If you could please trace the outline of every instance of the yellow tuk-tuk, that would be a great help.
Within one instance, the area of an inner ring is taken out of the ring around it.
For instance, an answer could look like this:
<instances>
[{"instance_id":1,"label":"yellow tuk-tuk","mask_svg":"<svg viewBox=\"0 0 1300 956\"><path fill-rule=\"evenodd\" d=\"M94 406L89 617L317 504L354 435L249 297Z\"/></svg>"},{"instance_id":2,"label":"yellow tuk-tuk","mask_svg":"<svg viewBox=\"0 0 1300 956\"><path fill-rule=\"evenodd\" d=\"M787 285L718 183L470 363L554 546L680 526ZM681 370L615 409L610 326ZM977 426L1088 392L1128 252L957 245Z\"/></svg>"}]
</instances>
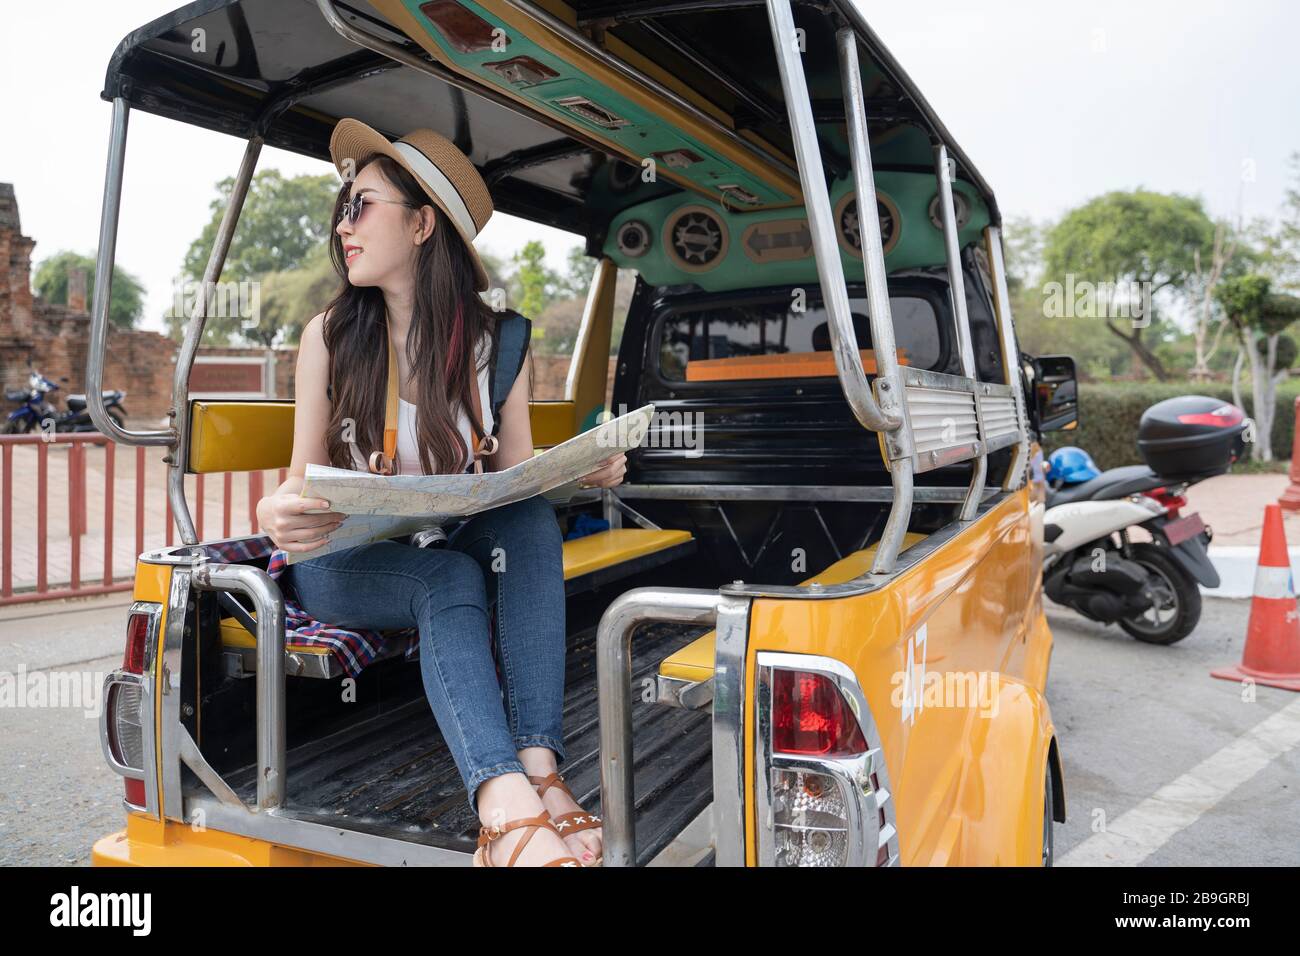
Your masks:
<instances>
[{"instance_id":1,"label":"yellow tuk-tuk","mask_svg":"<svg viewBox=\"0 0 1300 956\"><path fill-rule=\"evenodd\" d=\"M169 428L130 431L109 418L100 398L128 120L133 108L246 139L248 145L206 268L205 290L218 281L263 144L326 160L331 128L351 115L395 138L418 126L442 131L481 169L499 211L581 235L597 261L562 400L532 402L532 435L544 449L595 425L605 408L617 270L636 272L611 386L613 411L655 403L654 425L619 486L553 502L566 529L586 514L609 527L564 541L568 636L564 775L576 797L603 817L605 865L836 866L1051 863L1053 821L1065 820L1060 758L1045 691L1052 641L1041 604L1041 520L1045 491L1037 432L1073 419L1069 373L1047 375L1018 349L1009 307L998 209L991 189L850 0L716 0L676 3L587 0L198 0L131 33L112 55L103 96L113 107L86 392L96 427L120 443L166 447L169 496L182 544L139 555L122 668L107 676L101 734L106 760L125 780L125 828L94 843L95 864L469 864L478 830L402 639L385 640L355 676L327 648L294 643L263 535L200 542L184 496L184 476L287 467L292 450L293 402L191 399L188 384L211 296L198 296L178 355Z\"/></svg>"}]
</instances>

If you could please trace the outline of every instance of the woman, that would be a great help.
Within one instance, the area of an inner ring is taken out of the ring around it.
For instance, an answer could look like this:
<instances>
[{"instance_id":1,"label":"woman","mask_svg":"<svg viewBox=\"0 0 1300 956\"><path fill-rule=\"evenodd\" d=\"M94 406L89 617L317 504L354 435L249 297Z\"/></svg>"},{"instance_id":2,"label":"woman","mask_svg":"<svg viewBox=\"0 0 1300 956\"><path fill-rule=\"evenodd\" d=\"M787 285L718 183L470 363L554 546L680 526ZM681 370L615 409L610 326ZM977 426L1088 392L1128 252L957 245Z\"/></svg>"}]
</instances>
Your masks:
<instances>
[{"instance_id":1,"label":"woman","mask_svg":"<svg viewBox=\"0 0 1300 956\"><path fill-rule=\"evenodd\" d=\"M491 424L470 413L476 406L489 409L487 356L491 354L496 315L479 297L489 278L471 242L492 214L491 196L471 161L450 142L431 130L417 130L395 143L355 120L342 120L331 138L331 154L345 182L336 207L331 253L343 287L325 312L313 318L302 332L297 369L294 449L288 480L258 504L258 520L280 550L305 553L325 544L346 516L328 511L329 502L299 496L308 462L384 472L394 456L398 473L458 473L478 458L499 471L533 455L527 375L519 373L500 411L497 449L487 457ZM421 673L431 708L465 784L470 804L482 823L475 865L597 865L601 859L600 821L577 804L556 771L564 756L562 722L565 640L565 614L561 536L553 509L539 496L474 515L455 530L445 548L423 548L395 539L349 548L291 565L284 576L307 612L320 621L382 630L419 627ZM581 480L586 487L610 487L621 482L627 464L621 453ZM399 401L395 449L384 388L390 360L396 360ZM498 679L490 641L495 641L503 675ZM496 634L489 634L491 605L496 604Z\"/></svg>"}]
</instances>

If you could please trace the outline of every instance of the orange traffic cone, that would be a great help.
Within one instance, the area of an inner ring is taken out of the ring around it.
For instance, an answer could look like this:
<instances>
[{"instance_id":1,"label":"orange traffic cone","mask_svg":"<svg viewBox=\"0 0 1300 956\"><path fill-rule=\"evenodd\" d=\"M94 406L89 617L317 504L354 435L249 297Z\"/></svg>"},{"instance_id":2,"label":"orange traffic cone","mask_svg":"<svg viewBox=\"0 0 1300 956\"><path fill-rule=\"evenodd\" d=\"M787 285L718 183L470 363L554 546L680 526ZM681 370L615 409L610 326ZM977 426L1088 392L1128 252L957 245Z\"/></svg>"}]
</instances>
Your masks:
<instances>
[{"instance_id":1,"label":"orange traffic cone","mask_svg":"<svg viewBox=\"0 0 1300 956\"><path fill-rule=\"evenodd\" d=\"M1300 692L1300 621L1280 507L1274 503L1266 506L1261 546L1245 646L1241 664L1211 671L1212 677L1237 681L1251 680L1259 684Z\"/></svg>"}]
</instances>

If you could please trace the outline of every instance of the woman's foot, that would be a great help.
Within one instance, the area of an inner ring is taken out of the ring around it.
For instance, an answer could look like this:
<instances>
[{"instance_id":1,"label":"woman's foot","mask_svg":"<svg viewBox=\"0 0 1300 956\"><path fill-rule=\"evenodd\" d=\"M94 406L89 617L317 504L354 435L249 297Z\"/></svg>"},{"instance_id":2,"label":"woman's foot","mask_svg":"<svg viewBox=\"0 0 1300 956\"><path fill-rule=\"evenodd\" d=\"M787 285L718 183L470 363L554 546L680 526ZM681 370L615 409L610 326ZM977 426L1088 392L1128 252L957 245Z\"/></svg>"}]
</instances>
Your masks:
<instances>
[{"instance_id":1,"label":"woman's foot","mask_svg":"<svg viewBox=\"0 0 1300 956\"><path fill-rule=\"evenodd\" d=\"M570 853L584 865L594 865L601 856L603 845L603 832L600 826L569 834L561 833ZM554 820L566 814L577 813L583 817L572 818L572 824L582 824L588 815L586 810L571 797L563 784L547 786L541 797L541 803ZM557 771L554 752L548 748L538 747L519 751L520 760L524 764L527 775L540 780Z\"/></svg>"},{"instance_id":2,"label":"woman's foot","mask_svg":"<svg viewBox=\"0 0 1300 956\"><path fill-rule=\"evenodd\" d=\"M541 814L546 808L524 774L510 773L490 778L479 786L476 797L482 826L504 825L508 822ZM532 834L516 861L514 866L540 866L557 859L578 856L553 829L544 826L532 827L521 826L504 833L487 843L485 852L494 866L506 867L518 844Z\"/></svg>"}]
</instances>

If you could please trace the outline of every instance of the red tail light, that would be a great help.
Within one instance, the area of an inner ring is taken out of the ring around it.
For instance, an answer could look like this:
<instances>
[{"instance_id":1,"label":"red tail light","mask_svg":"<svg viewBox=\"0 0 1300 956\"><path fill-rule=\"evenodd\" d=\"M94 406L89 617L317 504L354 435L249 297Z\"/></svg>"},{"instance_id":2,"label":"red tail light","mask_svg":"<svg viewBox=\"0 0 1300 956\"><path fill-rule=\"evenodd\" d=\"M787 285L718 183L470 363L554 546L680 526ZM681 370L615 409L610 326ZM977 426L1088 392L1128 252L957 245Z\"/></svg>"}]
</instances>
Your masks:
<instances>
[{"instance_id":1,"label":"red tail light","mask_svg":"<svg viewBox=\"0 0 1300 956\"><path fill-rule=\"evenodd\" d=\"M150 615L143 613L130 614L128 620L126 645L122 670L139 675L143 673L145 657L145 647L149 629Z\"/></svg>"},{"instance_id":2,"label":"red tail light","mask_svg":"<svg viewBox=\"0 0 1300 956\"><path fill-rule=\"evenodd\" d=\"M122 666L105 677L103 706L100 715L100 738L106 761L111 769L122 776L127 804L137 808L147 807L148 791L144 778L152 761L146 758L146 727L152 728L154 715L147 706L149 683L144 674L147 663L148 642L161 617L161 606L135 601L127 617L126 639Z\"/></svg>"},{"instance_id":3,"label":"red tail light","mask_svg":"<svg viewBox=\"0 0 1300 956\"><path fill-rule=\"evenodd\" d=\"M772 747L774 752L840 757L863 753L869 749L853 712L844 696L830 678L823 674L777 669L773 673L772 696Z\"/></svg>"},{"instance_id":4,"label":"red tail light","mask_svg":"<svg viewBox=\"0 0 1300 956\"><path fill-rule=\"evenodd\" d=\"M1211 412L1205 413L1190 413L1179 415L1178 420L1181 424L1198 425L1205 425L1217 427L1227 427L1239 424L1244 420L1244 412L1234 405L1227 404Z\"/></svg>"},{"instance_id":5,"label":"red tail light","mask_svg":"<svg viewBox=\"0 0 1300 956\"><path fill-rule=\"evenodd\" d=\"M1180 509L1187 506L1187 500L1183 496L1170 493L1165 486L1143 492L1145 496L1153 498L1170 512L1176 518Z\"/></svg>"}]
</instances>

